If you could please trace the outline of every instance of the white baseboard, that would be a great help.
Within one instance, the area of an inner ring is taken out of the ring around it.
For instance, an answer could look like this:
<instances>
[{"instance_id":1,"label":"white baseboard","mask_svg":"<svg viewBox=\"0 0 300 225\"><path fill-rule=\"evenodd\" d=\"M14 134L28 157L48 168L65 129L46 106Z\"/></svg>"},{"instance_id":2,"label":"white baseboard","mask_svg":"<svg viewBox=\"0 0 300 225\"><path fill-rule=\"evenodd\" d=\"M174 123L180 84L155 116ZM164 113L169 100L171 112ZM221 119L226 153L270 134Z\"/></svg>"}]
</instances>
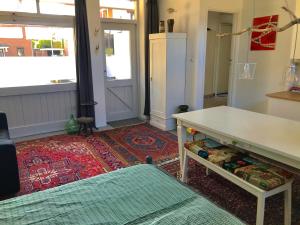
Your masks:
<instances>
[{"instance_id":1,"label":"white baseboard","mask_svg":"<svg viewBox=\"0 0 300 225\"><path fill-rule=\"evenodd\" d=\"M151 115L150 124L153 126L165 131L168 131L176 129L176 124L175 119L163 119L158 117L152 116Z\"/></svg>"},{"instance_id":2,"label":"white baseboard","mask_svg":"<svg viewBox=\"0 0 300 225\"><path fill-rule=\"evenodd\" d=\"M151 125L162 130L166 131L167 129L165 125L166 124L159 123L155 121L151 120L150 121L150 125Z\"/></svg>"}]
</instances>

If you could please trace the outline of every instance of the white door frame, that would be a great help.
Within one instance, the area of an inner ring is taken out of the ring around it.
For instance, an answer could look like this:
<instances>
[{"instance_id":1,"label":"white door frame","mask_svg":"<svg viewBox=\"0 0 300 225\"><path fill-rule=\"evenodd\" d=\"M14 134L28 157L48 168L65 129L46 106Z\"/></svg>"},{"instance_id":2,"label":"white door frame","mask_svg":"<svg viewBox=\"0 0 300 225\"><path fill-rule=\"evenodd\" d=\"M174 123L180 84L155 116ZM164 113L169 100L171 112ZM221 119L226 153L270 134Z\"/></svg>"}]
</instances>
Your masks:
<instances>
[{"instance_id":1,"label":"white door frame","mask_svg":"<svg viewBox=\"0 0 300 225\"><path fill-rule=\"evenodd\" d=\"M195 79L194 83L197 85L195 88L193 95L199 95L196 97L194 96L194 106L197 110L203 108L204 93L205 73L205 69L206 59L206 48L207 32L208 12L211 11L223 13L228 13L233 14L233 32L239 30L241 20L242 20L240 11L230 10L223 10L219 8L208 7L204 7L201 11L202 15L199 20L200 21L199 25L201 26L199 37L200 41L198 42L199 48L198 55L199 59L196 66L196 70L198 75ZM232 38L232 64L229 79L228 106L234 106L235 104L234 100L236 95L235 86L236 86L234 70L235 70L235 65L238 61L239 47L239 38Z\"/></svg>"},{"instance_id":2,"label":"white door frame","mask_svg":"<svg viewBox=\"0 0 300 225\"><path fill-rule=\"evenodd\" d=\"M237 61L238 55L238 41L237 39L233 37L232 39L231 46L231 62L229 74L228 95L227 105L229 106L233 106L233 100L235 95L234 91L235 81L235 76L234 65ZM236 31L240 20L240 16L238 13L230 11L224 11L216 9L209 9L207 10L206 19L206 27L208 23L208 12L226 13L231 14L233 15L232 26L232 32ZM200 79L203 79L203 83L205 86L206 72L204 67L203 71L204 76ZM206 32L205 47L205 53L206 53L207 48L207 34ZM206 63L206 54L202 54L204 58L204 63ZM214 90L215 92L215 88L214 86ZM203 98L204 100L204 96L203 94Z\"/></svg>"},{"instance_id":3,"label":"white door frame","mask_svg":"<svg viewBox=\"0 0 300 225\"><path fill-rule=\"evenodd\" d=\"M231 63L229 77L228 96L228 106L234 106L235 92L236 89L235 84L236 86L235 77L236 79L235 72L235 66L238 61L239 45L239 40L240 39L232 37L231 48ZM231 13L233 15L232 28L232 32L234 32L238 30L239 23L241 19L241 15L237 13L233 12L228 12Z\"/></svg>"},{"instance_id":4,"label":"white door frame","mask_svg":"<svg viewBox=\"0 0 300 225\"><path fill-rule=\"evenodd\" d=\"M132 35L130 36L131 44L131 69L132 75L131 79L125 80L118 80L108 81L105 77L105 93L109 87L114 87L116 84L117 81L119 83L116 85L120 87L128 85L129 86L131 84L133 88L133 107L134 109L132 115L128 113L127 117L138 117L139 98L138 97L138 80L137 49L138 45L137 44L137 26L135 21L129 21L125 20L123 21L121 20L103 19L101 20L103 36L104 38L104 30L128 30L130 31ZM105 53L106 52L102 51L105 68L106 70L106 60ZM108 122L113 121L116 119L109 119L109 116L107 116L107 120ZM107 115L111 112L108 112L108 108L106 106L106 111ZM105 44L102 45L105 46ZM107 100L106 103L107 105Z\"/></svg>"}]
</instances>

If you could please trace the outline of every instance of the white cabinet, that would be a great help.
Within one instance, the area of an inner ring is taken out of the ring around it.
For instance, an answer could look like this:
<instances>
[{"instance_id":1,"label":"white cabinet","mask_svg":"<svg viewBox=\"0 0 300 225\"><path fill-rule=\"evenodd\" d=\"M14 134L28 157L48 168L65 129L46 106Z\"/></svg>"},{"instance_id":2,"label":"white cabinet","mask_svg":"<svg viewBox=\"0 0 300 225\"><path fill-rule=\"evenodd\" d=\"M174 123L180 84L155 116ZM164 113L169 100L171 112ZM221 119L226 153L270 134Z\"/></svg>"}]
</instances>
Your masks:
<instances>
[{"instance_id":1,"label":"white cabinet","mask_svg":"<svg viewBox=\"0 0 300 225\"><path fill-rule=\"evenodd\" d=\"M276 93L268 94L268 114L275 116L284 118L292 120L300 121L300 95L299 93L289 92L285 91L287 92L280 92Z\"/></svg>"},{"instance_id":2,"label":"white cabinet","mask_svg":"<svg viewBox=\"0 0 300 225\"><path fill-rule=\"evenodd\" d=\"M150 124L164 130L171 130L176 128L175 120L171 117L177 110L178 106L185 103L185 94L186 48L186 33L161 33L159 34L150 34L150 72L151 80L150 84L151 100L151 109Z\"/></svg>"}]
</instances>

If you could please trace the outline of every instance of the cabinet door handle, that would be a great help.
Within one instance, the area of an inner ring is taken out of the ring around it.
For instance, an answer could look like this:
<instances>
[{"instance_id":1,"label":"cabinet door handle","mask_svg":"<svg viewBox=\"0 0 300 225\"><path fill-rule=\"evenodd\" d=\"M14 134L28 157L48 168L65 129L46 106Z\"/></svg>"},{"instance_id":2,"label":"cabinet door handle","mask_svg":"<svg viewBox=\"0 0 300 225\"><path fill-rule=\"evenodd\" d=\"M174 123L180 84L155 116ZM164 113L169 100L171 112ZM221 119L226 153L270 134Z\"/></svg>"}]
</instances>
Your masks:
<instances>
[{"instance_id":1,"label":"cabinet door handle","mask_svg":"<svg viewBox=\"0 0 300 225\"><path fill-rule=\"evenodd\" d=\"M150 78L150 81L154 80L153 79L152 75Z\"/></svg>"}]
</instances>

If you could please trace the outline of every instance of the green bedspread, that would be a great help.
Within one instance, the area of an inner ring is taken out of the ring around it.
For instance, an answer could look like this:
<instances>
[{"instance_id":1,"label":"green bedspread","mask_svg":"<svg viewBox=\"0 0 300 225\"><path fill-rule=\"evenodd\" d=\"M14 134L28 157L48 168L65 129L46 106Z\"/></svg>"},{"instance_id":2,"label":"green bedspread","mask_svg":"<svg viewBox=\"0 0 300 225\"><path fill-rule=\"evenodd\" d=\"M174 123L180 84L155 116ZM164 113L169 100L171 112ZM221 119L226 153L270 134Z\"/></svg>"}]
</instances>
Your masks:
<instances>
[{"instance_id":1,"label":"green bedspread","mask_svg":"<svg viewBox=\"0 0 300 225\"><path fill-rule=\"evenodd\" d=\"M62 224L69 225L73 224L80 225L87 225L96 224L111 225L128 224L179 225L188 224L195 225L199 224L208 225L239 225L244 224L236 218L218 207L153 166L149 165L139 165L132 167L116 171L88 179L79 181L55 188L7 200L0 202L0 224L10 225L29 224L36 224L51 225Z\"/></svg>"}]
</instances>

